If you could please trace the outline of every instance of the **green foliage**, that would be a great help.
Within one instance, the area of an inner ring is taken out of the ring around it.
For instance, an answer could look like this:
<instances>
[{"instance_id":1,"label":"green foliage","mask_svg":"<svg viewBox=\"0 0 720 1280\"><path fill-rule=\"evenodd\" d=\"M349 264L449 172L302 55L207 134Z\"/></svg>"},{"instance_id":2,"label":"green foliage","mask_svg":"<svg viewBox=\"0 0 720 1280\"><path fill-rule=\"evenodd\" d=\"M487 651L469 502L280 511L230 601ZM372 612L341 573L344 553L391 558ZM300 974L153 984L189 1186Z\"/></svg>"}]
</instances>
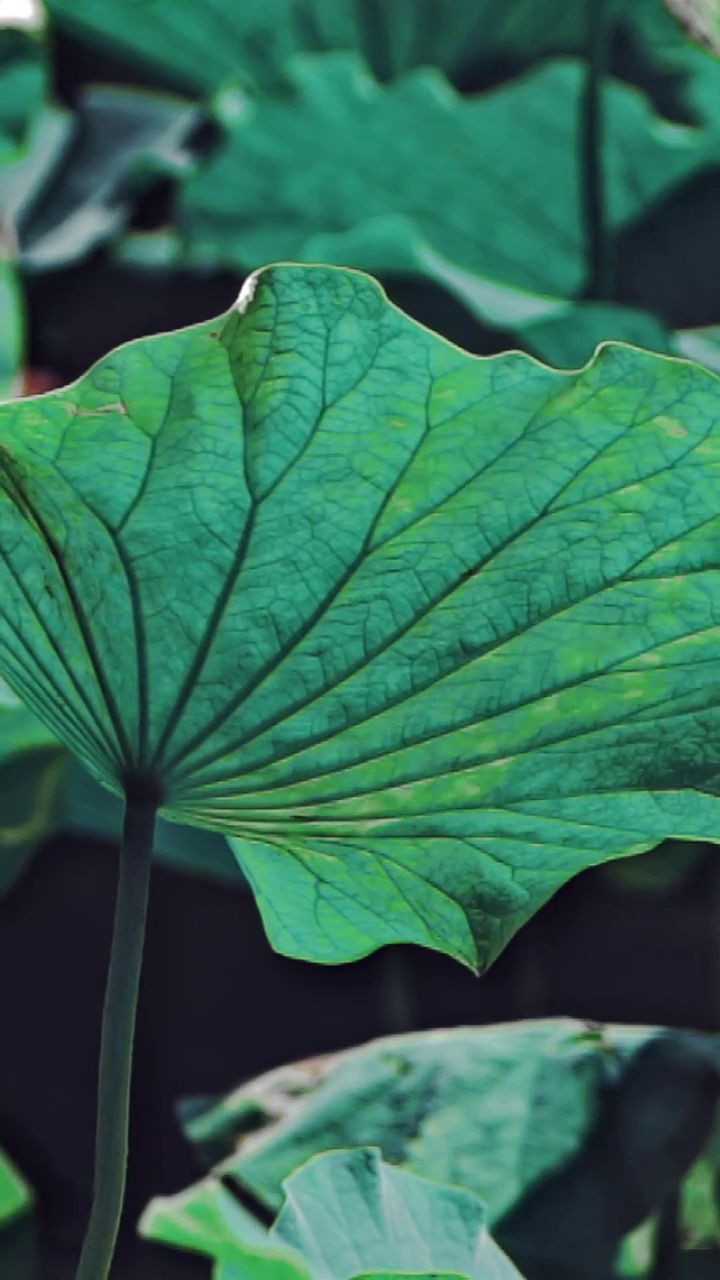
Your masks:
<instances>
[{"instance_id":1,"label":"green foliage","mask_svg":"<svg viewBox=\"0 0 720 1280\"><path fill-rule=\"evenodd\" d=\"M199 259L252 268L270 261L290 259L434 276L427 249L453 268L517 289L569 297L582 287L587 271L582 208L581 155L575 143L584 72L579 62L550 63L522 79L473 100L457 97L436 71L420 70L382 89L355 58L342 54L298 57L287 65L292 95L254 101L231 86L213 104L225 136L224 144L183 185L177 218L187 252ZM658 119L643 96L621 84L608 83L604 92L607 115L606 181L611 227L616 230L628 225L674 188L720 158L718 140L701 129L691 131Z\"/></svg>"},{"instance_id":2,"label":"green foliage","mask_svg":"<svg viewBox=\"0 0 720 1280\"><path fill-rule=\"evenodd\" d=\"M230 834L277 949L316 960L345 961L390 941L422 942L482 967L558 886L585 866L652 847L667 836L714 839L717 830L715 716L713 699L716 379L697 368L617 346L577 375L556 374L518 355L476 362L403 317L367 277L335 270L285 267L266 273L227 319L122 349L68 390L0 410L3 664L7 681L99 780L119 792L136 784L158 788L166 817Z\"/></svg>"},{"instance_id":3,"label":"green foliage","mask_svg":"<svg viewBox=\"0 0 720 1280\"><path fill-rule=\"evenodd\" d=\"M269 1234L264 1232L218 1177L213 1175L181 1195L151 1202L139 1228L148 1238L207 1253L216 1260L215 1280L361 1280L370 1274L378 1280L424 1276L438 1280L521 1280L519 1273L488 1235L485 1208L472 1193L433 1182L383 1163L376 1148L359 1148L349 1151L333 1151L309 1160L283 1183L284 1204Z\"/></svg>"},{"instance_id":4,"label":"green foliage","mask_svg":"<svg viewBox=\"0 0 720 1280\"><path fill-rule=\"evenodd\" d=\"M640 1224L678 1188L708 1140L720 1091L720 1059L714 1038L647 1028L606 1027L595 1030L570 1019L486 1028L466 1028L394 1037L267 1074L186 1122L186 1132L207 1159L235 1149L214 1172L238 1183L274 1212L281 1205L283 1180L328 1146L379 1146L385 1159L416 1174L470 1190L486 1202L491 1232L529 1280L606 1280L623 1237ZM684 1196L694 1204L683 1213L694 1248L710 1244L707 1166L710 1150L694 1168Z\"/></svg>"},{"instance_id":5,"label":"green foliage","mask_svg":"<svg viewBox=\"0 0 720 1280\"><path fill-rule=\"evenodd\" d=\"M379 76L394 76L415 65L434 64L455 75L471 65L505 57L522 60L579 47L585 40L588 0L578 0L570 7L561 0L513 0L512 5L498 5L496 0L480 0L471 6L463 0L395 0L392 5L378 5L375 0L247 0L241 5L228 6L220 0L207 0L200 6L189 0L153 0L131 4L126 0L49 0L49 9L60 26L138 62L148 73L203 94L231 76L268 87L282 80L286 58L300 50L359 49Z\"/></svg>"}]
</instances>

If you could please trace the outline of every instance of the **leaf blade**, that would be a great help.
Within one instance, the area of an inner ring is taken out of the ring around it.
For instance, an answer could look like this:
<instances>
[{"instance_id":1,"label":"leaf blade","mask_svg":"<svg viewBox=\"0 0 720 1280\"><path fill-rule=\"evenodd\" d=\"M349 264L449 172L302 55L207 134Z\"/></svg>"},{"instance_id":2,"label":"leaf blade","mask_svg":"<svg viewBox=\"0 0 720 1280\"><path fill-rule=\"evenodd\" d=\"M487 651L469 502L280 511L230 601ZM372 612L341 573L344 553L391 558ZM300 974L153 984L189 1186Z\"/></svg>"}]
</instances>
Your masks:
<instances>
[{"instance_id":1,"label":"leaf blade","mask_svg":"<svg viewBox=\"0 0 720 1280\"><path fill-rule=\"evenodd\" d=\"M101 781L119 791L144 778L160 789L166 817L230 834L278 949L334 964L400 939L437 947L481 968L559 885L585 866L649 848L668 837L717 839L716 576L718 381L687 363L615 346L577 373L557 373L521 355L475 360L403 317L368 277L334 269L284 266L252 279L237 309L219 321L119 350L71 389L0 409L2 662L7 678ZM100 462L111 448L118 465L109 471Z\"/></svg>"}]
</instances>

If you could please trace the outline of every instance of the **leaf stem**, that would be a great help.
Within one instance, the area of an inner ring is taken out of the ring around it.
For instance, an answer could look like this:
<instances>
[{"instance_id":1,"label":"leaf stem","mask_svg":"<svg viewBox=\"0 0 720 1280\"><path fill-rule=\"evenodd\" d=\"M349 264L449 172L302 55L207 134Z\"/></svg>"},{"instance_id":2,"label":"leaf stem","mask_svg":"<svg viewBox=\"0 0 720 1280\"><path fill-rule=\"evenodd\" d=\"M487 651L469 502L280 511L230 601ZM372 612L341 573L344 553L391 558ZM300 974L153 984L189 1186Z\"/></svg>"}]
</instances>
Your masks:
<instances>
[{"instance_id":1,"label":"leaf stem","mask_svg":"<svg viewBox=\"0 0 720 1280\"><path fill-rule=\"evenodd\" d=\"M607 212L607 196L604 178L604 150L605 124L603 88L611 35L613 0L590 0L588 7L588 42L585 84L581 110L580 142L582 158L584 218L587 262L588 293L591 298L610 300L613 293L612 248Z\"/></svg>"},{"instance_id":2,"label":"leaf stem","mask_svg":"<svg viewBox=\"0 0 720 1280\"><path fill-rule=\"evenodd\" d=\"M94 1188L91 1213L76 1280L107 1280L114 1253L124 1200L128 1143L129 1107L133 1043L147 910L154 830L157 808L155 801L129 799L126 803L112 943L103 1017L99 1076Z\"/></svg>"}]
</instances>

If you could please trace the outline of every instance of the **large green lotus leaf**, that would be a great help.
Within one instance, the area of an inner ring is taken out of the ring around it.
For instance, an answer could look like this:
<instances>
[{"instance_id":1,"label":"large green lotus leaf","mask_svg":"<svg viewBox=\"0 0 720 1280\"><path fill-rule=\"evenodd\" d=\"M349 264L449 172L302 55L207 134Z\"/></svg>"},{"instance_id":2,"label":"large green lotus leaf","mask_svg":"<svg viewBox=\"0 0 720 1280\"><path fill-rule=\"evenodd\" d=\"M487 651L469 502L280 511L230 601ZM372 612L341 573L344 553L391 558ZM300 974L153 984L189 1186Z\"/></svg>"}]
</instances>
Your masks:
<instances>
[{"instance_id":1,"label":"large green lotus leaf","mask_svg":"<svg viewBox=\"0 0 720 1280\"><path fill-rule=\"evenodd\" d=\"M575 375L556 373L523 356L473 359L402 316L368 277L332 269L287 266L255 277L227 318L122 348L67 390L0 407L0 597L2 608L0 666L15 691L106 786L159 792L164 816L231 834L275 946L287 953L337 963L392 941L418 941L482 966L559 885L584 867L651 847L667 837L717 839L720 750L716 710L718 381L704 369L622 347L604 347L594 363Z\"/></svg>"},{"instance_id":2,"label":"large green lotus leaf","mask_svg":"<svg viewBox=\"0 0 720 1280\"><path fill-rule=\"evenodd\" d=\"M148 1238L208 1253L220 1264L216 1272L217 1280L261 1280L296 1280L358 1280L371 1274L380 1280L423 1275L436 1280L519 1280L519 1273L488 1235L486 1209L473 1194L457 1187L443 1186L382 1162L378 1149L360 1148L317 1155L284 1182L284 1206L269 1233L264 1232L215 1174L178 1196L154 1200L144 1214L139 1231Z\"/></svg>"},{"instance_id":3,"label":"large green lotus leaf","mask_svg":"<svg viewBox=\"0 0 720 1280\"><path fill-rule=\"evenodd\" d=\"M251 1195L274 1211L281 1204L283 1180L316 1153L335 1146L378 1145L387 1160L422 1175L472 1190L486 1202L493 1233L528 1278L547 1274L557 1279L607 1280L620 1240L676 1189L709 1137L720 1087L720 1058L713 1038L646 1028L605 1027L600 1032L570 1019L487 1028L466 1028L386 1038L363 1047L269 1073L187 1122L185 1131L209 1160L234 1145L237 1152L219 1166L226 1179L239 1181Z\"/></svg>"},{"instance_id":4,"label":"large green lotus leaf","mask_svg":"<svg viewBox=\"0 0 720 1280\"><path fill-rule=\"evenodd\" d=\"M226 135L215 154L188 177L179 199L178 220L191 257L249 268L280 258L335 262L375 270L387 264L386 218L403 216L415 224L417 235L450 264L510 287L565 297L581 288L585 274L578 115L584 75L583 64L569 60L548 64L522 79L475 99L460 99L437 71L415 71L383 89L350 54L296 56L287 68L294 92L274 100L254 100L232 86L219 95L215 108ZM672 125L654 115L649 103L635 90L610 81L605 92L608 143L605 156L610 223L616 230L637 219L664 195L719 158L718 140L702 130ZM349 260L341 235L333 253L332 234L352 231L367 238L362 261Z\"/></svg>"},{"instance_id":5,"label":"large green lotus leaf","mask_svg":"<svg viewBox=\"0 0 720 1280\"><path fill-rule=\"evenodd\" d=\"M373 0L248 0L235 5L218 0L205 0L201 6L190 0L71 0L49 0L49 8L59 25L156 71L164 80L205 93L230 75L268 86L282 78L284 62L291 53L304 50L359 49L379 76L395 75L415 65L438 65L451 75L474 63L491 63L499 57L520 60L578 48L586 42L587 0L576 0L569 6L562 0L515 0L508 6L489 0L403 0L380 6Z\"/></svg>"}]
</instances>

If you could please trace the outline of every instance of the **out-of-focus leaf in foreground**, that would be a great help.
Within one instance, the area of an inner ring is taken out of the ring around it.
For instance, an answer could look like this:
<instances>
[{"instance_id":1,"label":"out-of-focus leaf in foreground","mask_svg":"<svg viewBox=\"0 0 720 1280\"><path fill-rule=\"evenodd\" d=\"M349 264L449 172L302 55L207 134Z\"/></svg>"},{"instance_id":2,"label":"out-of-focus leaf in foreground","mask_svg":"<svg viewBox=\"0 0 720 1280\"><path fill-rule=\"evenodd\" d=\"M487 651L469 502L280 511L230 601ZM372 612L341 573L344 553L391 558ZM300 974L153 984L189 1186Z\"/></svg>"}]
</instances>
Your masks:
<instances>
[{"instance_id":1,"label":"out-of-focus leaf in foreground","mask_svg":"<svg viewBox=\"0 0 720 1280\"><path fill-rule=\"evenodd\" d=\"M179 200L178 224L189 254L202 261L248 267L283 259L336 263L365 269L442 278L455 268L504 286L567 298L584 285L586 266L578 126L585 71L581 62L565 60L545 65L523 78L475 99L459 98L439 73L426 69L414 71L388 87L381 87L352 55L331 56L297 56L287 67L294 92L275 100L255 99L230 86L219 95L214 106L225 137L214 155L187 178ZM720 157L718 138L701 128L673 125L655 115L649 102L636 90L610 81L604 90L607 119L605 163L610 223L615 232L641 217L664 196Z\"/></svg>"},{"instance_id":2,"label":"out-of-focus leaf in foreground","mask_svg":"<svg viewBox=\"0 0 720 1280\"><path fill-rule=\"evenodd\" d=\"M146 1211L139 1230L148 1238L208 1253L217 1261L216 1279L281 1280L358 1280L371 1274L379 1280L424 1276L445 1280L521 1280L518 1271L488 1235L485 1207L473 1194L459 1188L440 1185L382 1162L378 1149L359 1148L316 1156L289 1177L283 1187L285 1203L268 1235L238 1203L231 1192L215 1174L181 1195L153 1201Z\"/></svg>"},{"instance_id":3,"label":"out-of-focus leaf in foreground","mask_svg":"<svg viewBox=\"0 0 720 1280\"><path fill-rule=\"evenodd\" d=\"M580 373L559 374L521 355L474 359L404 317L367 276L330 268L277 267L251 280L238 307L221 320L122 348L67 390L0 407L0 667L14 689L101 782L119 791L157 795L167 817L229 834L278 950L335 963L395 940L429 945L482 966L566 879L584 867L649 848L668 837L717 839L720 754L718 687L719 382L711 373L683 362L609 345Z\"/></svg>"},{"instance_id":4,"label":"out-of-focus leaf in foreground","mask_svg":"<svg viewBox=\"0 0 720 1280\"><path fill-rule=\"evenodd\" d=\"M338 1146L379 1146L388 1161L429 1178L471 1190L487 1204L491 1232L530 1280L608 1280L621 1239L675 1194L711 1134L720 1087L720 1056L712 1037L652 1028L592 1027L565 1019L482 1028L463 1028L392 1037L268 1073L203 1112L185 1104L185 1131L207 1160L236 1148L214 1171L275 1212L281 1203L283 1179L317 1153Z\"/></svg>"}]
</instances>

